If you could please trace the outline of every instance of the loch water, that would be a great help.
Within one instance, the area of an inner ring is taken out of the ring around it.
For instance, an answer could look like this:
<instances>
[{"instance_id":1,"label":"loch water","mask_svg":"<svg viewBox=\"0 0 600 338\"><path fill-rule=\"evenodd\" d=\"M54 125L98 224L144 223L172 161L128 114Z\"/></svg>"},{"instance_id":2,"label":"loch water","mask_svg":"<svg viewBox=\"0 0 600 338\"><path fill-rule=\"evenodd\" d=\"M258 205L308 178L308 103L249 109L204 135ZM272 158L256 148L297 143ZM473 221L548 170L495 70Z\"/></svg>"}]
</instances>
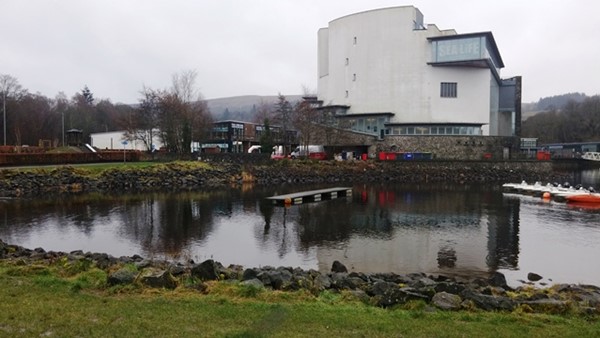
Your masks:
<instances>
[{"instance_id":1,"label":"loch water","mask_svg":"<svg viewBox=\"0 0 600 338\"><path fill-rule=\"evenodd\" d=\"M495 271L504 272L510 285L519 285L531 271L543 276L542 283L582 283L600 285L600 207L571 205L528 196L502 193L500 184L389 183L385 184L316 185L288 184L269 187L248 186L221 190L119 195L92 194L46 198L4 200L0 201L0 240L30 248L58 251L104 252L117 257L138 254L147 258L199 262L211 258L225 265L236 264L246 267L289 266L328 272L334 260L342 261L350 271L411 273L418 272L473 276L485 276ZM352 187L353 195L330 200L286 207L273 205L266 197L280 194L334 186ZM590 170L576 177L583 185L599 187L600 171Z\"/></svg>"}]
</instances>

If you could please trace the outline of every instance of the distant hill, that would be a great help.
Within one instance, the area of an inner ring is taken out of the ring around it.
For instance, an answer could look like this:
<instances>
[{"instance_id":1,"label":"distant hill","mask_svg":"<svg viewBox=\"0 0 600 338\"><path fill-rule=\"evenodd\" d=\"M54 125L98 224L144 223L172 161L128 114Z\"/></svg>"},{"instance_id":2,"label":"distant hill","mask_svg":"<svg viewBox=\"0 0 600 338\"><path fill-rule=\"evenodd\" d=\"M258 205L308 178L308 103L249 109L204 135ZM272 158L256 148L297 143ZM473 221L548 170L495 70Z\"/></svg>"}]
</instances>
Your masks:
<instances>
[{"instance_id":1,"label":"distant hill","mask_svg":"<svg viewBox=\"0 0 600 338\"><path fill-rule=\"evenodd\" d=\"M256 114L262 105L266 105L272 109L277 101L278 97L277 95L268 96L251 95L239 96L211 99L205 100L215 121L224 120L234 120L248 122L254 122ZM587 96L583 93L569 93L565 94L541 98L536 102L522 103L522 121L541 112L548 111L554 109L559 110L567 103L572 100L578 102L582 102ZM293 104L302 99L302 95L286 95L286 99Z\"/></svg>"},{"instance_id":2,"label":"distant hill","mask_svg":"<svg viewBox=\"0 0 600 338\"><path fill-rule=\"evenodd\" d=\"M538 113L553 110L560 110L570 101L580 102L584 101L588 97L583 93L566 93L568 94L557 95L549 97L540 98L540 100L536 102L528 103L522 103L522 120L525 120L530 117Z\"/></svg>"},{"instance_id":3,"label":"distant hill","mask_svg":"<svg viewBox=\"0 0 600 338\"><path fill-rule=\"evenodd\" d=\"M205 100L215 121L224 120L234 120L247 122L251 122L255 121L255 117L258 110L264 105L273 108L278 99L277 95L270 96L249 95L245 96L240 96L221 98L211 99ZM302 95L285 95L286 99L293 105L298 101L302 99Z\"/></svg>"}]
</instances>

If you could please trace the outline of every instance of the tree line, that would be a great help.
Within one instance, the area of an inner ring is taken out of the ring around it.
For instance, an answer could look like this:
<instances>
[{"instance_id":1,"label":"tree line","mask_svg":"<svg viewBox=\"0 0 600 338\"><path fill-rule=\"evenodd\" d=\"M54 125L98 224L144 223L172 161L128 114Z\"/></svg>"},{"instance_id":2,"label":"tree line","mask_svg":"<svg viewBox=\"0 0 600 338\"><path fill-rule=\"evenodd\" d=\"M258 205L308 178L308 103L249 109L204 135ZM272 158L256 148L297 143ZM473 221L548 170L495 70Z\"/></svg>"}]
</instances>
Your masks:
<instances>
[{"instance_id":1,"label":"tree line","mask_svg":"<svg viewBox=\"0 0 600 338\"><path fill-rule=\"evenodd\" d=\"M570 100L562 106L558 107L553 107L547 111L539 113L522 122L522 136L527 137L538 138L538 144L596 141L600 141L600 96L596 95L579 100Z\"/></svg>"},{"instance_id":2,"label":"tree line","mask_svg":"<svg viewBox=\"0 0 600 338\"><path fill-rule=\"evenodd\" d=\"M36 93L31 93L20 85L16 78L7 74L0 74L0 92L2 124L3 145L20 146L26 145L35 146L42 144L53 147L65 146L65 132L73 129L82 130L83 142L88 142L92 133L126 130L130 140L139 139L147 142L146 134L139 130L148 130L158 136L169 151L179 153L189 152L192 141L203 138L212 123L210 113L202 96L195 86L196 78L196 71L185 71L173 75L171 87L167 89L142 88L139 105L114 104L108 99L96 100L91 90L86 86L79 92L69 98L62 92L52 98ZM152 141L147 141L148 149L151 150Z\"/></svg>"},{"instance_id":3,"label":"tree line","mask_svg":"<svg viewBox=\"0 0 600 338\"><path fill-rule=\"evenodd\" d=\"M62 92L52 98L36 93L30 93L20 85L17 79L10 75L0 75L0 95L2 114L5 119L1 121L4 128L0 131L4 137L3 144L13 146L29 145L33 146L42 144L53 147L65 146L65 132L74 129L81 130L84 142L89 142L90 134L94 133L124 130L128 139L142 142L150 152L154 150L154 141L157 137L169 152L183 154L189 153L196 149L191 149L193 143L209 139L213 123L213 118L207 105L196 85L197 71L189 70L173 74L170 87L166 89L142 88L138 105L114 104L108 99L96 100L92 91L86 86L79 92L69 98ZM314 126L317 119L316 111L304 99L291 104L284 95L279 94L276 102L262 102L255 110L253 122L264 125L266 129L260 142L266 144L265 150L270 152L271 144L280 144L289 145L300 142L309 144L317 130ZM305 88L305 95L314 97ZM301 137L291 138L292 132Z\"/></svg>"}]
</instances>

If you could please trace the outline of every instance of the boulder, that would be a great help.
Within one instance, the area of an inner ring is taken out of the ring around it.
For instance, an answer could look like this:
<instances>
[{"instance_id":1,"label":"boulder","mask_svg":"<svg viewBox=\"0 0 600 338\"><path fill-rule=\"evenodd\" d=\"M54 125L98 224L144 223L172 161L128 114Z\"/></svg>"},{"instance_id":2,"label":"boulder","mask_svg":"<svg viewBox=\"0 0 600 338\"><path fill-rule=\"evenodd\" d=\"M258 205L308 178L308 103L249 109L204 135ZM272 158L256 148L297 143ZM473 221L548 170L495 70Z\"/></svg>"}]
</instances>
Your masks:
<instances>
[{"instance_id":1,"label":"boulder","mask_svg":"<svg viewBox=\"0 0 600 338\"><path fill-rule=\"evenodd\" d=\"M506 290L510 289L508 285L505 277L502 273L498 272L494 272L490 278L488 280L489 285L502 288Z\"/></svg>"},{"instance_id":2,"label":"boulder","mask_svg":"<svg viewBox=\"0 0 600 338\"><path fill-rule=\"evenodd\" d=\"M192 277L198 278L201 280L219 280L219 274L218 270L219 268L215 261L210 259L199 264L195 265L191 268L191 273Z\"/></svg>"},{"instance_id":3,"label":"boulder","mask_svg":"<svg viewBox=\"0 0 600 338\"><path fill-rule=\"evenodd\" d=\"M466 289L461 293L461 297L466 300L473 302L478 308L489 311L500 310L512 311L515 307L515 303L510 299L506 297L493 296L489 295L485 295L474 291L470 289Z\"/></svg>"},{"instance_id":4,"label":"boulder","mask_svg":"<svg viewBox=\"0 0 600 338\"><path fill-rule=\"evenodd\" d=\"M246 280L253 279L258 277L259 271L256 270L258 269L248 268L244 270L242 274L242 280Z\"/></svg>"},{"instance_id":5,"label":"boulder","mask_svg":"<svg viewBox=\"0 0 600 338\"><path fill-rule=\"evenodd\" d=\"M465 288L464 284L457 283L451 282L441 282L437 284L436 284L434 288L435 291L439 293L440 292L445 292L457 295L459 295Z\"/></svg>"},{"instance_id":6,"label":"boulder","mask_svg":"<svg viewBox=\"0 0 600 338\"><path fill-rule=\"evenodd\" d=\"M437 292L432 298L432 304L441 309L446 310L457 310L461 308L462 300L460 296L452 294L445 292Z\"/></svg>"},{"instance_id":7,"label":"boulder","mask_svg":"<svg viewBox=\"0 0 600 338\"><path fill-rule=\"evenodd\" d=\"M186 272L186 268L183 266L179 264L172 264L169 268L169 272L174 276L178 276L182 275Z\"/></svg>"},{"instance_id":8,"label":"boulder","mask_svg":"<svg viewBox=\"0 0 600 338\"><path fill-rule=\"evenodd\" d=\"M428 297L419 293L415 290L411 288L390 288L383 296L379 297L378 296L377 305L383 307L389 307L394 305L403 304L409 301L414 300L422 300L427 302L429 299Z\"/></svg>"},{"instance_id":9,"label":"boulder","mask_svg":"<svg viewBox=\"0 0 600 338\"><path fill-rule=\"evenodd\" d=\"M240 284L241 285L254 287L260 289L264 288L264 284L258 279L256 278L252 278L254 279L250 279L242 281Z\"/></svg>"},{"instance_id":10,"label":"boulder","mask_svg":"<svg viewBox=\"0 0 600 338\"><path fill-rule=\"evenodd\" d=\"M270 280L271 280L271 286L273 289L280 290L284 289L288 287L292 279L292 273L286 269L281 268L276 270L267 272Z\"/></svg>"},{"instance_id":11,"label":"boulder","mask_svg":"<svg viewBox=\"0 0 600 338\"><path fill-rule=\"evenodd\" d=\"M331 278L327 275L323 274L318 274L320 275L315 276L313 280L313 284L315 289L318 291L322 291L331 288L331 284L332 284Z\"/></svg>"},{"instance_id":12,"label":"boulder","mask_svg":"<svg viewBox=\"0 0 600 338\"><path fill-rule=\"evenodd\" d=\"M373 296L382 296L386 294L391 289L397 289L401 288L396 284L391 282L381 281L379 281L374 283L368 287L366 291L368 295Z\"/></svg>"},{"instance_id":13,"label":"boulder","mask_svg":"<svg viewBox=\"0 0 600 338\"><path fill-rule=\"evenodd\" d=\"M527 278L529 281L536 282L544 278L542 276L532 272L529 272L527 276Z\"/></svg>"},{"instance_id":14,"label":"boulder","mask_svg":"<svg viewBox=\"0 0 600 338\"><path fill-rule=\"evenodd\" d=\"M165 270L161 270L150 268L145 270L140 274L139 281L144 285L155 288L160 288L173 289L177 287L177 282L170 273L169 271Z\"/></svg>"},{"instance_id":15,"label":"boulder","mask_svg":"<svg viewBox=\"0 0 600 338\"><path fill-rule=\"evenodd\" d=\"M551 314L563 314L567 312L569 308L569 302L565 301L547 298L549 299L541 299L529 301L523 301L519 303L521 304L528 305L535 312Z\"/></svg>"},{"instance_id":16,"label":"boulder","mask_svg":"<svg viewBox=\"0 0 600 338\"><path fill-rule=\"evenodd\" d=\"M345 265L340 262L336 260L336 261L333 262L331 270L332 273L347 273L348 271Z\"/></svg>"},{"instance_id":17,"label":"boulder","mask_svg":"<svg viewBox=\"0 0 600 338\"><path fill-rule=\"evenodd\" d=\"M125 284L129 284L133 283L137 275L137 272L129 270L129 269L122 268L108 275L107 280L108 285L112 286L116 285Z\"/></svg>"}]
</instances>

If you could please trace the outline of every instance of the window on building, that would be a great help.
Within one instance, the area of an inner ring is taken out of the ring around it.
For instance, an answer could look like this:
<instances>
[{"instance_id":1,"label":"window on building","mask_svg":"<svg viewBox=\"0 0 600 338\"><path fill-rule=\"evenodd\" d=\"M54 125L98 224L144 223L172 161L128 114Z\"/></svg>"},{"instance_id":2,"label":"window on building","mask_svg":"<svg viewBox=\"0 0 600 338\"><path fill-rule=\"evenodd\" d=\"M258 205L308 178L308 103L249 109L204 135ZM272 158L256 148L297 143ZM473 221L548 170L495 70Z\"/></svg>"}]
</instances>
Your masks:
<instances>
[{"instance_id":1,"label":"window on building","mask_svg":"<svg viewBox=\"0 0 600 338\"><path fill-rule=\"evenodd\" d=\"M347 89L345 92L345 97L348 98L349 97L349 93Z\"/></svg>"},{"instance_id":2,"label":"window on building","mask_svg":"<svg viewBox=\"0 0 600 338\"><path fill-rule=\"evenodd\" d=\"M353 40L353 44L356 45L357 43L357 37L354 37Z\"/></svg>"},{"instance_id":3,"label":"window on building","mask_svg":"<svg viewBox=\"0 0 600 338\"><path fill-rule=\"evenodd\" d=\"M442 97L453 98L457 97L457 83L455 82L443 82L441 83L440 92L440 96Z\"/></svg>"},{"instance_id":4,"label":"window on building","mask_svg":"<svg viewBox=\"0 0 600 338\"><path fill-rule=\"evenodd\" d=\"M356 75L354 72L353 77L353 81L356 81Z\"/></svg>"},{"instance_id":5,"label":"window on building","mask_svg":"<svg viewBox=\"0 0 600 338\"><path fill-rule=\"evenodd\" d=\"M349 65L349 58L345 58L345 65Z\"/></svg>"}]
</instances>

